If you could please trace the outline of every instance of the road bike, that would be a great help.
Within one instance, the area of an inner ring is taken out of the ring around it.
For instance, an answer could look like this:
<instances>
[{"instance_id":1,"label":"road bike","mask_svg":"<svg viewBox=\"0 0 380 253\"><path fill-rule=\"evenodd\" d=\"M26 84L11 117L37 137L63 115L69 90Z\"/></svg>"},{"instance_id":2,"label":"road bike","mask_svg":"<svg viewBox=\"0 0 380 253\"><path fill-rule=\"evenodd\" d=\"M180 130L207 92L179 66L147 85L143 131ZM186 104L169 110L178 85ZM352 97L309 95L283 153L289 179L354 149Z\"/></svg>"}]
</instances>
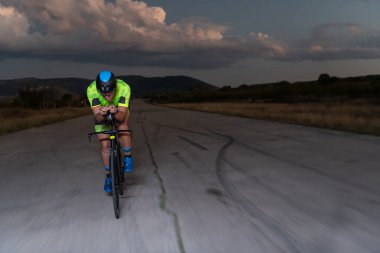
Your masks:
<instances>
[{"instance_id":1,"label":"road bike","mask_svg":"<svg viewBox=\"0 0 380 253\"><path fill-rule=\"evenodd\" d=\"M123 196L123 190L125 185L124 166L124 161L120 147L120 144L118 140L118 134L128 132L132 134L132 130L117 130L119 123L115 118L114 113L107 113L105 116L104 124L110 128L109 130L97 132L93 132L88 134L89 141L91 142L91 136L99 134L105 134L109 135L110 146L109 153L109 165L111 177L113 202L114 212L116 219L119 219L120 215L119 195Z\"/></svg>"}]
</instances>

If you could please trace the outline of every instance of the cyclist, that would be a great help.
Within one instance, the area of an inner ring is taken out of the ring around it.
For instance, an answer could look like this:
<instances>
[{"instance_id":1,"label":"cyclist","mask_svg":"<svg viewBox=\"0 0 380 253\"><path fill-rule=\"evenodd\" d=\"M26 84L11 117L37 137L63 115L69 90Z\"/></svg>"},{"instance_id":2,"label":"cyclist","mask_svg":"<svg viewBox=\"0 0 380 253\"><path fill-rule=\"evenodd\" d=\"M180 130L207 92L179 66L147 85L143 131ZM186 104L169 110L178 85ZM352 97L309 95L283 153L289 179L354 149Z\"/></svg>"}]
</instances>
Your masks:
<instances>
[{"instance_id":1,"label":"cyclist","mask_svg":"<svg viewBox=\"0 0 380 253\"><path fill-rule=\"evenodd\" d=\"M131 91L129 85L122 80L116 78L112 72L106 70L100 72L97 77L87 88L87 95L93 114L95 121L95 131L98 132L107 130L107 127L103 124L105 115L109 112L115 114L115 118L120 124L118 127L119 130L128 130L129 107ZM110 146L108 135L104 134L98 134L98 139L101 145L101 155L106 173L106 176L104 188L105 192L110 193L112 190L110 173L109 168L109 160L108 156L109 150L109 144ZM133 169L133 163L131 155L132 148L131 147L131 137L130 133L119 133L119 139L124 156L125 172L130 173Z\"/></svg>"}]
</instances>

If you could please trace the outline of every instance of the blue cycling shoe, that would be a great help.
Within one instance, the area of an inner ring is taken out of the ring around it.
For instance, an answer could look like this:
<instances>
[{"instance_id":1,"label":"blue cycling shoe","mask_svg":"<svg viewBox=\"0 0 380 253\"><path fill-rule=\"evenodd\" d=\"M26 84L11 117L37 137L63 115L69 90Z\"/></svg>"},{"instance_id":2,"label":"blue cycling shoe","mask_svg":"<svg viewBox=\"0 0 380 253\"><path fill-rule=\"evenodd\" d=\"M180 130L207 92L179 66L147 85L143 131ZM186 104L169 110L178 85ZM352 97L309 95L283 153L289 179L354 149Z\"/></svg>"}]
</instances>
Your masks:
<instances>
[{"instance_id":1,"label":"blue cycling shoe","mask_svg":"<svg viewBox=\"0 0 380 253\"><path fill-rule=\"evenodd\" d=\"M125 156L124 159L124 165L125 165L124 169L125 173L131 173L133 170L133 161L131 156Z\"/></svg>"},{"instance_id":2,"label":"blue cycling shoe","mask_svg":"<svg viewBox=\"0 0 380 253\"><path fill-rule=\"evenodd\" d=\"M108 174L105 179L104 190L107 193L112 193L112 187L111 178Z\"/></svg>"}]
</instances>

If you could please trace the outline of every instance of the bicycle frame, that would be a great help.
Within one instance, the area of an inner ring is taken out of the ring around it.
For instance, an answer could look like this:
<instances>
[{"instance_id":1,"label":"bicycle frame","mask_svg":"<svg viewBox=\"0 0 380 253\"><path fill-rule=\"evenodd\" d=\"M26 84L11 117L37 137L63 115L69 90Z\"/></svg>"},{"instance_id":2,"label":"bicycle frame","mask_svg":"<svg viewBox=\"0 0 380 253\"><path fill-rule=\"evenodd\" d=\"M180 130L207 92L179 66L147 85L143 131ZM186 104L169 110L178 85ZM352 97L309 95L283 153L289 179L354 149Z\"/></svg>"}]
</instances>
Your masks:
<instances>
[{"instance_id":1,"label":"bicycle frame","mask_svg":"<svg viewBox=\"0 0 380 253\"><path fill-rule=\"evenodd\" d=\"M103 134L108 134L110 142L109 156L110 174L111 172L112 191L114 208L115 216L118 220L120 214L119 205L119 194L123 196L123 189L124 173L120 167L120 160L118 146L118 133L123 133L128 132L132 134L132 130L118 130L116 121L114 121L114 117L115 116L111 115L111 129L106 131L94 132L88 134L89 141L91 142L92 135Z\"/></svg>"}]
</instances>

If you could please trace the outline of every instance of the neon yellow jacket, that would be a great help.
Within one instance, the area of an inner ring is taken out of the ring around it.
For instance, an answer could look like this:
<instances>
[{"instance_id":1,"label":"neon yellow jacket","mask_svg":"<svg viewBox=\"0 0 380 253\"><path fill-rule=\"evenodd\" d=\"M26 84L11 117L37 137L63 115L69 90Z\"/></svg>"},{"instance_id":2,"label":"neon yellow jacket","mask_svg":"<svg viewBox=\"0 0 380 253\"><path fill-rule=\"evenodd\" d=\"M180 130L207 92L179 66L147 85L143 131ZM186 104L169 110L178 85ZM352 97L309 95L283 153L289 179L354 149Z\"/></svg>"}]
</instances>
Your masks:
<instances>
[{"instance_id":1,"label":"neon yellow jacket","mask_svg":"<svg viewBox=\"0 0 380 253\"><path fill-rule=\"evenodd\" d=\"M90 103L91 108L98 106L108 106L112 104L116 106L121 106L129 108L129 104L130 100L131 92L130 86L125 82L123 80L117 79L116 89L116 93L112 102L108 102L100 93L96 87L96 81L94 81L88 86L87 91L87 96Z\"/></svg>"}]
</instances>

